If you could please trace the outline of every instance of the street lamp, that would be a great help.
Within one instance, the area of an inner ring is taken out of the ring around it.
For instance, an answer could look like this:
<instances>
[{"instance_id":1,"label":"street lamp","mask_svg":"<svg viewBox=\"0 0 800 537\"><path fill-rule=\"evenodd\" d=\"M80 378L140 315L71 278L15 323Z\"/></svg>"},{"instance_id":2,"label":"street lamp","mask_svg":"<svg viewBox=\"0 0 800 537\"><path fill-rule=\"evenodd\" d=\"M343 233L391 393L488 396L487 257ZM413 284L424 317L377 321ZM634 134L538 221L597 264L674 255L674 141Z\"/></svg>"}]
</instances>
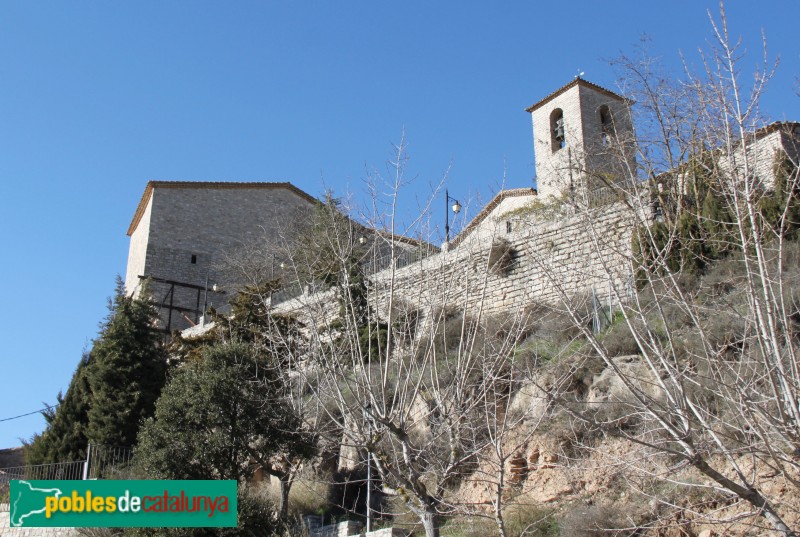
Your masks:
<instances>
[{"instance_id":1,"label":"street lamp","mask_svg":"<svg viewBox=\"0 0 800 537\"><path fill-rule=\"evenodd\" d=\"M452 200L452 209L453 213L457 215L461 211L461 206L458 200L449 196L449 193L446 189L446 222L445 226L446 238L446 242L449 243L449 212L451 208L450 203Z\"/></svg>"},{"instance_id":2,"label":"street lamp","mask_svg":"<svg viewBox=\"0 0 800 537\"><path fill-rule=\"evenodd\" d=\"M205 281L204 292L204 299L202 320L202 324L205 325L206 317L208 309L208 303L209 281L209 273L207 273ZM214 293L221 293L222 291L217 283L213 283L210 290Z\"/></svg>"}]
</instances>

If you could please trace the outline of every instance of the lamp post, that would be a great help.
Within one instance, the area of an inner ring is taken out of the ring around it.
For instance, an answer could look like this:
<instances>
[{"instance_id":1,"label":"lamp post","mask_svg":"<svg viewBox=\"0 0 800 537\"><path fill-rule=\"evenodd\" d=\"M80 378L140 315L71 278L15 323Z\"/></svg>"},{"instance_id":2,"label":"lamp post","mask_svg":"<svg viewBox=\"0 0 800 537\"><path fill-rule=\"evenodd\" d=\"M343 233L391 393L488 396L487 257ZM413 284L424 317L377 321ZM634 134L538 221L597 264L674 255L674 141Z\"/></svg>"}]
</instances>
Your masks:
<instances>
[{"instance_id":1,"label":"lamp post","mask_svg":"<svg viewBox=\"0 0 800 537\"><path fill-rule=\"evenodd\" d=\"M448 190L446 190L446 222L445 227L446 237L446 241L448 244L450 240L449 235L449 212L451 208L450 203L452 200L452 209L453 213L457 215L460 211L461 207L460 203L456 199L449 196Z\"/></svg>"},{"instance_id":2,"label":"lamp post","mask_svg":"<svg viewBox=\"0 0 800 537\"><path fill-rule=\"evenodd\" d=\"M205 281L204 292L204 299L202 321L202 325L205 325L206 320L206 316L208 308L208 303L209 281L209 274L207 273ZM215 293L219 293L220 291L218 284L214 283L211 288L211 291Z\"/></svg>"}]
</instances>

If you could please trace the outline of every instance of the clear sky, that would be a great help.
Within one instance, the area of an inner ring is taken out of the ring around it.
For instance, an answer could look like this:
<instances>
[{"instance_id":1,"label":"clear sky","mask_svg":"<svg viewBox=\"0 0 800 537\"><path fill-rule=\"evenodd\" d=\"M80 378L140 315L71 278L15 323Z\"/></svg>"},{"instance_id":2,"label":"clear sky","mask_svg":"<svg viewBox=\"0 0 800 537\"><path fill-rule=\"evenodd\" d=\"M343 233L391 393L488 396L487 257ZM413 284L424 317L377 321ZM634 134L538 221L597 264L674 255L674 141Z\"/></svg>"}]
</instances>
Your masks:
<instances>
[{"instance_id":1,"label":"clear sky","mask_svg":"<svg viewBox=\"0 0 800 537\"><path fill-rule=\"evenodd\" d=\"M711 34L706 9L718 10L715 1L444 2L414 1L208 1L65 2L0 0L0 199L2 203L2 240L0 328L0 420L39 409L66 387L82 352L96 335L117 274L124 274L128 247L127 229L147 180L289 181L317 197L327 188L361 193L367 169L382 169L404 129L409 146L409 173L419 178L407 191L404 217L411 218L416 197L425 197L451 165L447 188L475 213L505 181L508 187L533 186L533 146L529 115L523 110L582 71L585 79L615 89L617 77L607 61L634 50L642 35L649 35L651 51L680 75L680 51L694 63ZM728 13L732 33L744 39L743 73L752 71L761 57L760 30L766 33L770 54L781 56L781 65L762 106L773 119L800 120L798 25L800 1L780 2L730 2ZM0 422L0 448L15 446L45 426L40 415Z\"/></svg>"}]
</instances>

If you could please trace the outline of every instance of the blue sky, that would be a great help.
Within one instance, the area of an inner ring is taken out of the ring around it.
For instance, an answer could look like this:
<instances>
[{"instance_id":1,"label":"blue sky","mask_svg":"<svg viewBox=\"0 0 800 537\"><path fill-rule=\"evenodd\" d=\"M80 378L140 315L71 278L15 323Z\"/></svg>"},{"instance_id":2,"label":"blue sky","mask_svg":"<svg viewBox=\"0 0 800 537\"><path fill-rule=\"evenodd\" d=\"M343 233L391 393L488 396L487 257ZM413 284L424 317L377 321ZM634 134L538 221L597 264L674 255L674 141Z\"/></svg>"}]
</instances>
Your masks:
<instances>
[{"instance_id":1,"label":"blue sky","mask_svg":"<svg viewBox=\"0 0 800 537\"><path fill-rule=\"evenodd\" d=\"M382 170L403 130L409 145L409 174L418 178L406 191L402 218L410 220L418 203L451 165L447 188L464 203L473 199L473 212L506 182L509 187L533 186L533 144L527 107L583 71L587 80L615 89L616 77L607 60L633 51L643 34L649 35L651 51L680 75L680 51L692 62L711 34L706 9L718 10L715 2L546 2L202 1L61 2L3 0L0 4L0 189L3 251L0 275L5 300L0 310L0 420L38 409L66 387L83 349L95 337L117 274L124 274L128 244L126 230L147 180L287 180L318 197L326 186L340 193L351 189L358 199L368 169ZM800 120L800 99L796 94L800 55L796 37L800 2L731 2L727 9L732 34L743 38L748 54L741 65L745 74L753 70L760 59L760 31L766 32L770 54L781 57L781 66L763 102L764 112L774 119ZM42 417L35 416L0 423L0 448L15 446L45 426Z\"/></svg>"}]
</instances>

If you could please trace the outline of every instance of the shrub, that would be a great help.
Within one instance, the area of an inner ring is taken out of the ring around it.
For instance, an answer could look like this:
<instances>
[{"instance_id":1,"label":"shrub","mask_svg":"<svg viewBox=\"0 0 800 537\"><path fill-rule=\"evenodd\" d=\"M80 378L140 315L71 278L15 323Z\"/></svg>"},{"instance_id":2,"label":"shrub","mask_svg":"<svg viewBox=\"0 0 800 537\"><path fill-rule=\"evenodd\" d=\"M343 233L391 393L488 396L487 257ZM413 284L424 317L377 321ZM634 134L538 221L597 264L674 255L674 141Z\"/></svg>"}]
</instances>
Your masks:
<instances>
[{"instance_id":1,"label":"shrub","mask_svg":"<svg viewBox=\"0 0 800 537\"><path fill-rule=\"evenodd\" d=\"M637 529L625 529L630 527L630 522L626 520L626 513L619 509L604 505L575 505L564 513L560 518L559 523L560 531L559 535L566 537L606 537L610 536L619 537L633 536L639 534Z\"/></svg>"},{"instance_id":2,"label":"shrub","mask_svg":"<svg viewBox=\"0 0 800 537\"><path fill-rule=\"evenodd\" d=\"M295 515L300 516L309 514L322 515L326 515L330 509L330 505L327 500L330 486L328 482L317 476L311 476L308 478L303 478L296 480L290 492L289 503L289 511Z\"/></svg>"},{"instance_id":3,"label":"shrub","mask_svg":"<svg viewBox=\"0 0 800 537\"><path fill-rule=\"evenodd\" d=\"M495 274L501 276L506 276L513 269L517 253L510 242L503 238L497 238L491 245L488 257L488 269Z\"/></svg>"},{"instance_id":4,"label":"shrub","mask_svg":"<svg viewBox=\"0 0 800 537\"><path fill-rule=\"evenodd\" d=\"M508 507L504 512L504 519L507 531L511 535L524 535L527 537L555 537L559 535L559 526L554 514L553 510L529 505L516 504Z\"/></svg>"},{"instance_id":5,"label":"shrub","mask_svg":"<svg viewBox=\"0 0 800 537\"><path fill-rule=\"evenodd\" d=\"M640 349L626 321L621 319L610 327L602 339L602 343L610 357L622 356L640 353Z\"/></svg>"},{"instance_id":6,"label":"shrub","mask_svg":"<svg viewBox=\"0 0 800 537\"><path fill-rule=\"evenodd\" d=\"M275 505L265 494L246 486L240 485L238 492L238 524L236 528L128 528L124 529L124 535L134 537L234 537L243 536L286 537L297 534L293 529L288 521L281 518ZM92 534L91 537L111 537L118 534Z\"/></svg>"}]
</instances>

